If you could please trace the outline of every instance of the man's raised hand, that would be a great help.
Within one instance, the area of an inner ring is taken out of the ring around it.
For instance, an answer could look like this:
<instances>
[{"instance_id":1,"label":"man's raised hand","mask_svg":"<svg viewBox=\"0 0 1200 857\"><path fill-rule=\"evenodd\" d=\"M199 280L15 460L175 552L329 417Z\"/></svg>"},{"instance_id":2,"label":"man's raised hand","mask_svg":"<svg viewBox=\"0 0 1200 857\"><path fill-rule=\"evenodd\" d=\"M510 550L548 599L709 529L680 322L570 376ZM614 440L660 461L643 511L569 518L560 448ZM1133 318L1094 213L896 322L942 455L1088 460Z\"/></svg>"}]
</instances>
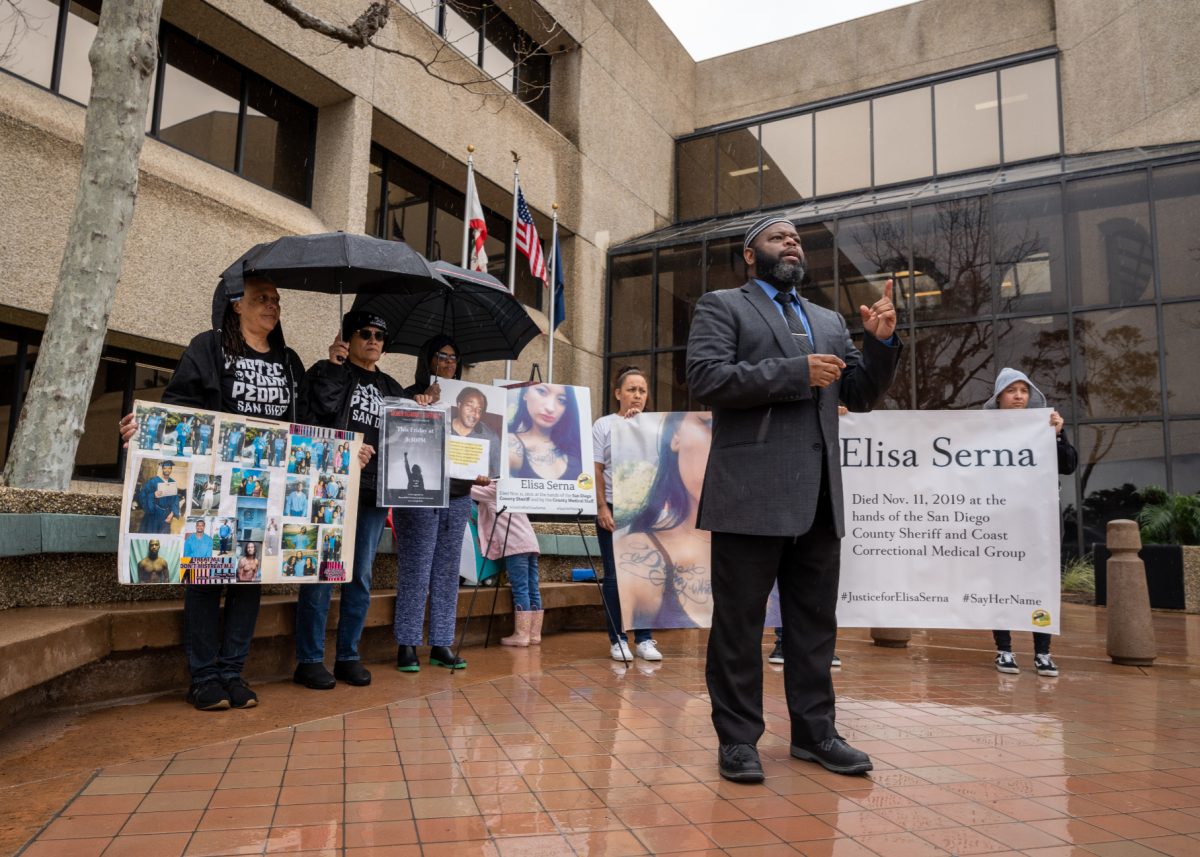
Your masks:
<instances>
[{"instance_id":1,"label":"man's raised hand","mask_svg":"<svg viewBox=\"0 0 1200 857\"><path fill-rule=\"evenodd\" d=\"M869 308L863 304L859 307L865 331L881 341L889 339L892 335L896 326L896 314L892 299L894 283L892 279L888 279L885 284L882 297Z\"/></svg>"}]
</instances>

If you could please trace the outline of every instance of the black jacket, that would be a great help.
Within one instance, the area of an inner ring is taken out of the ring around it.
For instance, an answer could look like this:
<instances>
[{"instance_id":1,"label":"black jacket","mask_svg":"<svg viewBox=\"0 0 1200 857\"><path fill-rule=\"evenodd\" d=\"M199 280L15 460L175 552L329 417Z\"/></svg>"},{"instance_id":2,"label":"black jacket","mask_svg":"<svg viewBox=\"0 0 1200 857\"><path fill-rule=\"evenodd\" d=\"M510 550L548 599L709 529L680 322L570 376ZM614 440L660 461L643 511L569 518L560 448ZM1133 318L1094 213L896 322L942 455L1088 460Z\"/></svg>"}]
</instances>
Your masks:
<instances>
[{"instance_id":1,"label":"black jacket","mask_svg":"<svg viewBox=\"0 0 1200 857\"><path fill-rule=\"evenodd\" d=\"M322 360L313 365L303 377L300 400L302 421L312 425L348 430L352 394L356 384L354 371L349 362L339 364L329 360ZM380 371L377 379L382 395L386 398L405 397L405 388L392 377Z\"/></svg>"},{"instance_id":2,"label":"black jacket","mask_svg":"<svg viewBox=\"0 0 1200 857\"><path fill-rule=\"evenodd\" d=\"M224 284L219 284L214 294L212 312L212 329L199 334L192 339L177 365L173 376L163 393L162 402L221 412L221 382L227 359L222 344L222 324L226 308L232 302ZM268 335L268 342L284 354L291 395L289 418L292 422L300 422L298 406L300 381L304 374L304 367L296 353L287 347L280 323Z\"/></svg>"},{"instance_id":3,"label":"black jacket","mask_svg":"<svg viewBox=\"0 0 1200 857\"><path fill-rule=\"evenodd\" d=\"M1068 475L1075 472L1078 462L1078 456L1077 452L1068 439L1065 429L1057 435L1056 447L1057 445L1058 472L1062 475Z\"/></svg>"}]
</instances>

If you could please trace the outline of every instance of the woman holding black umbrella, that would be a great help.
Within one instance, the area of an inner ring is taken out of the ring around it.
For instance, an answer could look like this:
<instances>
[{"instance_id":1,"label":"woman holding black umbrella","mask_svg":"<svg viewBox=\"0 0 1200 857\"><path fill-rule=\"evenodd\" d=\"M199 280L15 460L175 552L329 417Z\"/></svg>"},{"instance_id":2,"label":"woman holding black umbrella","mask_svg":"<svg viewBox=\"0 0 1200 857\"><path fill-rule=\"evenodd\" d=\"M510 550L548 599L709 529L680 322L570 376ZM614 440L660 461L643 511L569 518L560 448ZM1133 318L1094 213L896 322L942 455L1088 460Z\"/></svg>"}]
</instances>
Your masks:
<instances>
[{"instance_id":1,"label":"woman holding black umbrella","mask_svg":"<svg viewBox=\"0 0 1200 857\"><path fill-rule=\"evenodd\" d=\"M430 664L461 670L468 664L452 652L457 610L459 565L463 541L471 506L470 489L473 484L491 484L487 475L473 481L450 479L449 504L445 509L396 508L392 514L396 532L398 569L394 635L398 645L397 670L416 673L421 667L415 648L421 644L426 599L429 603ZM437 400L440 394L437 378L460 378L461 372L460 351L454 340L445 335L436 335L425 343L418 358L414 384L405 391L406 396L426 403Z\"/></svg>"},{"instance_id":2,"label":"woman holding black umbrella","mask_svg":"<svg viewBox=\"0 0 1200 857\"><path fill-rule=\"evenodd\" d=\"M217 287L213 302L212 329L196 336L185 350L162 397L162 402L234 414L297 421L297 388L305 370L298 356L285 344L280 324L280 297L275 285L264 277L248 277L241 294L229 292L224 282ZM187 585L184 598L185 644L191 683L186 699L200 711L255 707L259 699L241 677L258 615L261 587L253 584L210 585ZM127 442L138 430L133 413L121 419L120 431ZM225 605L222 623L221 597L224 590Z\"/></svg>"}]
</instances>

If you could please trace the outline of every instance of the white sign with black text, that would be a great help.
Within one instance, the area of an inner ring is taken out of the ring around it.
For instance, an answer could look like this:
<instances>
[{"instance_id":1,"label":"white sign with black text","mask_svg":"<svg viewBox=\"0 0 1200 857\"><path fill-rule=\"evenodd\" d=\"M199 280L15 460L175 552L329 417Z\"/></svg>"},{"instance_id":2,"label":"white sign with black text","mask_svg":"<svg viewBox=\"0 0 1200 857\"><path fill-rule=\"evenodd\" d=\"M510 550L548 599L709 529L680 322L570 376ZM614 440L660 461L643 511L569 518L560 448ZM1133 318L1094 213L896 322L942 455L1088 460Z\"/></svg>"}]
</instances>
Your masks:
<instances>
[{"instance_id":1,"label":"white sign with black text","mask_svg":"<svg viewBox=\"0 0 1200 857\"><path fill-rule=\"evenodd\" d=\"M1060 626L1060 507L1055 434L1049 423L1050 409L967 411L889 411L843 416L840 421L845 528L842 550L838 621L841 626L1030 630L1058 634Z\"/></svg>"}]
</instances>

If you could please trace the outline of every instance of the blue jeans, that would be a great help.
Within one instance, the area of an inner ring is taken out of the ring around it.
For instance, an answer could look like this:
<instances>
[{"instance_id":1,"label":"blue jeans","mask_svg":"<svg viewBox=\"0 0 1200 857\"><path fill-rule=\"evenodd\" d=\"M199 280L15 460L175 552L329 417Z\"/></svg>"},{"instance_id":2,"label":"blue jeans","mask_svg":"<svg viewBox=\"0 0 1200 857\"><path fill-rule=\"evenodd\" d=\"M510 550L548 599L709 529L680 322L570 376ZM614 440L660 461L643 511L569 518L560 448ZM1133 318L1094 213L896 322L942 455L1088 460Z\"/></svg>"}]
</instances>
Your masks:
<instances>
[{"instance_id":1,"label":"blue jeans","mask_svg":"<svg viewBox=\"0 0 1200 857\"><path fill-rule=\"evenodd\" d=\"M619 594L616 576L615 561L612 532L597 526L597 534L604 571L602 582L602 593L606 609L606 623L610 644L617 644L618 638L627 639L627 635L624 630L617 630L623 624ZM652 639L652 632L648 629L633 629L635 644Z\"/></svg>"},{"instance_id":2,"label":"blue jeans","mask_svg":"<svg viewBox=\"0 0 1200 857\"><path fill-rule=\"evenodd\" d=\"M241 675L250 648L259 608L261 587L255 584L203 585L186 585L184 602L185 650L192 685L214 680L226 682ZM223 589L225 593L224 621L222 626L221 597Z\"/></svg>"},{"instance_id":3,"label":"blue jeans","mask_svg":"<svg viewBox=\"0 0 1200 857\"><path fill-rule=\"evenodd\" d=\"M539 555L533 552L507 556L504 560L510 583L514 609L520 611L541 610L542 606L539 589L538 566Z\"/></svg>"},{"instance_id":4,"label":"blue jeans","mask_svg":"<svg viewBox=\"0 0 1200 857\"><path fill-rule=\"evenodd\" d=\"M351 580L341 586L336 652L336 661L360 661L358 647L369 607L373 564L389 509L359 506L355 535L355 552ZM330 606L333 584L312 584L301 585L297 603L296 624L296 654L298 663L321 663L324 659L325 627Z\"/></svg>"}]
</instances>

